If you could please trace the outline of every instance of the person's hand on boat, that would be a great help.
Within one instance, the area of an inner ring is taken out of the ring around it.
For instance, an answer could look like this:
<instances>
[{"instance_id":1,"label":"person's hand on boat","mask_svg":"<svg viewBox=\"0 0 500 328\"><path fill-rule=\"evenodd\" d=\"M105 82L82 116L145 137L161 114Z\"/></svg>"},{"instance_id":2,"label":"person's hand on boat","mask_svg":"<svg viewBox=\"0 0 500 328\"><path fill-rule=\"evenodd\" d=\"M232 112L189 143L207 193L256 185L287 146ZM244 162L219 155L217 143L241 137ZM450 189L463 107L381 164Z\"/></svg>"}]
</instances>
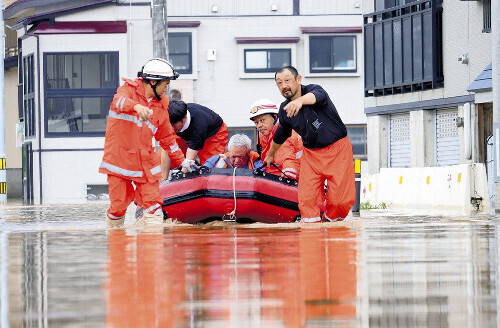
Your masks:
<instances>
[{"instance_id":1,"label":"person's hand on boat","mask_svg":"<svg viewBox=\"0 0 500 328\"><path fill-rule=\"evenodd\" d=\"M195 162L194 160L186 159L185 158L181 165L183 173L184 172L191 172L198 169L198 167Z\"/></svg>"},{"instance_id":2,"label":"person's hand on boat","mask_svg":"<svg viewBox=\"0 0 500 328\"><path fill-rule=\"evenodd\" d=\"M268 154L264 160L263 159L263 164L269 168L272 164L274 159L274 155Z\"/></svg>"},{"instance_id":3,"label":"person's hand on boat","mask_svg":"<svg viewBox=\"0 0 500 328\"><path fill-rule=\"evenodd\" d=\"M147 107L139 104L136 104L133 108L139 116L142 121L147 121L149 120L149 116L153 114L153 111Z\"/></svg>"}]
</instances>

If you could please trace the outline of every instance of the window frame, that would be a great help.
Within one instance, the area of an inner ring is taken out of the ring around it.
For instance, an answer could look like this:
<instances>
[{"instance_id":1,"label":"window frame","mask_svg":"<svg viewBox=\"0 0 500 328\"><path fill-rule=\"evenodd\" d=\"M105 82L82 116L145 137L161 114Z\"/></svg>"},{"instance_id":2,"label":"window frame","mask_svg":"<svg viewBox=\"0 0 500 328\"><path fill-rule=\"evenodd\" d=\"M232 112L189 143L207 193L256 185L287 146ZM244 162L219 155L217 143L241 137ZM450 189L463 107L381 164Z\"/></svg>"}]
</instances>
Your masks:
<instances>
[{"instance_id":1,"label":"window frame","mask_svg":"<svg viewBox=\"0 0 500 328\"><path fill-rule=\"evenodd\" d=\"M21 80L18 87L19 89L18 93L22 95L20 106L22 106L23 117L19 119L24 120L24 135L26 139L31 139L36 137L36 118L35 111L36 113L35 90L35 57L33 53L23 56L21 52L22 71L21 69L19 76Z\"/></svg>"},{"instance_id":2,"label":"window frame","mask_svg":"<svg viewBox=\"0 0 500 328\"><path fill-rule=\"evenodd\" d=\"M44 107L43 113L44 127L44 137L48 138L83 137L103 137L105 134L105 129L102 131L80 132L71 131L67 132L49 132L48 115L47 111L49 99L58 98L69 99L76 98L82 99L91 98L100 98L113 97L120 83L119 58L119 51L91 51L87 52L71 51L58 52L58 51L43 52L43 88L44 95L43 99ZM103 55L107 54L114 56L115 67L113 68L116 79L116 83L114 86L106 88L91 88L69 89L48 89L47 58L50 55L94 55L96 54Z\"/></svg>"},{"instance_id":3,"label":"window frame","mask_svg":"<svg viewBox=\"0 0 500 328\"><path fill-rule=\"evenodd\" d=\"M350 128L363 128L364 130L364 136L365 140L364 145L364 154L354 154L354 145L353 148L353 155L354 159L367 160L368 158L368 141L367 128L367 124L345 124L347 130L349 131Z\"/></svg>"},{"instance_id":4,"label":"window frame","mask_svg":"<svg viewBox=\"0 0 500 328\"><path fill-rule=\"evenodd\" d=\"M304 40L304 50L305 56L304 56L306 71L305 76L315 77L318 76L361 76L362 67L359 50L360 48L358 44L360 39L356 33L308 33ZM315 37L330 37L333 41L333 38L338 37L352 37L354 40L354 61L355 69L338 69L315 71L311 71L311 38Z\"/></svg>"},{"instance_id":5,"label":"window frame","mask_svg":"<svg viewBox=\"0 0 500 328\"><path fill-rule=\"evenodd\" d=\"M254 127L244 127L240 126L236 127L228 127L228 143L230 138L231 137L235 134L246 134L251 139L252 143L251 143L253 152L254 151L256 151L257 130L255 127Z\"/></svg>"},{"instance_id":6,"label":"window frame","mask_svg":"<svg viewBox=\"0 0 500 328\"><path fill-rule=\"evenodd\" d=\"M169 25L168 31L168 35L175 34L185 34L189 33L191 36L191 42L190 46L191 54L191 73L183 73L179 72L180 74L178 80L186 80L184 79L192 80L196 80L198 71L198 57L196 54L198 53L197 40L197 31L196 27L170 27ZM170 56L169 59L170 61Z\"/></svg>"},{"instance_id":7,"label":"window frame","mask_svg":"<svg viewBox=\"0 0 500 328\"><path fill-rule=\"evenodd\" d=\"M245 49L243 50L244 54L244 72L247 73L273 73L273 74L282 67L279 67L275 68L267 67L264 69L251 69L247 68L247 58L246 54L249 52L266 52L266 56L269 64L269 59L271 52L278 51L287 51L290 59L290 65L291 63L291 59L292 55L291 52L292 52L290 48L263 48L261 49Z\"/></svg>"},{"instance_id":8,"label":"window frame","mask_svg":"<svg viewBox=\"0 0 500 328\"><path fill-rule=\"evenodd\" d=\"M169 41L173 34L175 34L179 36L187 36L189 41L189 48L188 53L174 53L176 54L170 53L170 52L173 48L169 46L169 54L168 55L170 61L171 61L172 65L174 65L172 58L172 55L185 55L187 54L189 57L189 70L186 70L182 69L176 70L181 76L184 75L192 75L193 73L193 37L192 32L184 31L176 31L172 32L168 32Z\"/></svg>"},{"instance_id":9,"label":"window frame","mask_svg":"<svg viewBox=\"0 0 500 328\"><path fill-rule=\"evenodd\" d=\"M245 72L245 50L253 50L257 51L260 50L289 49L290 51L291 66L296 66L296 43L292 42L278 42L274 43L238 43L238 52L240 60L239 67L239 78L242 79L260 79L258 78L273 79L274 81L275 71L257 72Z\"/></svg>"}]
</instances>

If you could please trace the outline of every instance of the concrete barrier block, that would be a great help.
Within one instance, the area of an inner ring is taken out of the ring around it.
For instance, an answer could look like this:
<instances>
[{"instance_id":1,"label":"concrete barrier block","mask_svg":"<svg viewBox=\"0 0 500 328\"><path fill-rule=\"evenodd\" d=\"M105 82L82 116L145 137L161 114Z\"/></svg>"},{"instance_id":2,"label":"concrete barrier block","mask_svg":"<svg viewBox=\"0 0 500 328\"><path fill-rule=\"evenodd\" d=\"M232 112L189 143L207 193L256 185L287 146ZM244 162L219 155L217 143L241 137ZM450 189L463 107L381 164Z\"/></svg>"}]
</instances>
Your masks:
<instances>
[{"instance_id":1,"label":"concrete barrier block","mask_svg":"<svg viewBox=\"0 0 500 328\"><path fill-rule=\"evenodd\" d=\"M369 201L372 205L377 205L383 202L396 209L421 210L433 210L469 213L474 212L488 213L490 208L485 165L478 162L478 164L464 164L442 167L392 168L382 168L378 174L362 176L360 198L362 203Z\"/></svg>"}]
</instances>

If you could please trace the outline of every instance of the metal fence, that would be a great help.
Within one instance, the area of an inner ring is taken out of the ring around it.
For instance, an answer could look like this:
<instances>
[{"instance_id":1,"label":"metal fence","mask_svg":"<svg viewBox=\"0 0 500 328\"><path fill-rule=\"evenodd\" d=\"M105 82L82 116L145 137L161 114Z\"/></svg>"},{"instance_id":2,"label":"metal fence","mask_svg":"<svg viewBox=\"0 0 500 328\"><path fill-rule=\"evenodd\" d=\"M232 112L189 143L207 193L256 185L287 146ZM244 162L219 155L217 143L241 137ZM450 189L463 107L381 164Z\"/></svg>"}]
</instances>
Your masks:
<instances>
[{"instance_id":1,"label":"metal fence","mask_svg":"<svg viewBox=\"0 0 500 328\"><path fill-rule=\"evenodd\" d=\"M421 0L364 15L365 72L365 96L377 96L417 91L435 88L443 86L442 41L442 13L441 0Z\"/></svg>"}]
</instances>

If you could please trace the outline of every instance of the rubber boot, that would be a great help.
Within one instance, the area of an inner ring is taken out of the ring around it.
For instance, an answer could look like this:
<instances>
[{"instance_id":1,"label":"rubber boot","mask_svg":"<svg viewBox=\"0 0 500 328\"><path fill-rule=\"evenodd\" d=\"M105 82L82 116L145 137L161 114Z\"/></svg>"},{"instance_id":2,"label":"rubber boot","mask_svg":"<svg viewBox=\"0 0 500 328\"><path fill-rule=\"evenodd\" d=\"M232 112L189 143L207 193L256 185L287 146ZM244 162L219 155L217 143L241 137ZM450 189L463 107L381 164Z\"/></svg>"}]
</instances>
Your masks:
<instances>
[{"instance_id":1,"label":"rubber boot","mask_svg":"<svg viewBox=\"0 0 500 328\"><path fill-rule=\"evenodd\" d=\"M147 226L156 226L163 225L164 218L163 215L161 208L160 209L156 211L153 213L144 213L143 216L144 220L144 224Z\"/></svg>"},{"instance_id":2,"label":"rubber boot","mask_svg":"<svg viewBox=\"0 0 500 328\"><path fill-rule=\"evenodd\" d=\"M106 217L106 227L109 228L114 228L123 227L124 223L125 217L123 217L119 219L111 219L108 217Z\"/></svg>"}]
</instances>

